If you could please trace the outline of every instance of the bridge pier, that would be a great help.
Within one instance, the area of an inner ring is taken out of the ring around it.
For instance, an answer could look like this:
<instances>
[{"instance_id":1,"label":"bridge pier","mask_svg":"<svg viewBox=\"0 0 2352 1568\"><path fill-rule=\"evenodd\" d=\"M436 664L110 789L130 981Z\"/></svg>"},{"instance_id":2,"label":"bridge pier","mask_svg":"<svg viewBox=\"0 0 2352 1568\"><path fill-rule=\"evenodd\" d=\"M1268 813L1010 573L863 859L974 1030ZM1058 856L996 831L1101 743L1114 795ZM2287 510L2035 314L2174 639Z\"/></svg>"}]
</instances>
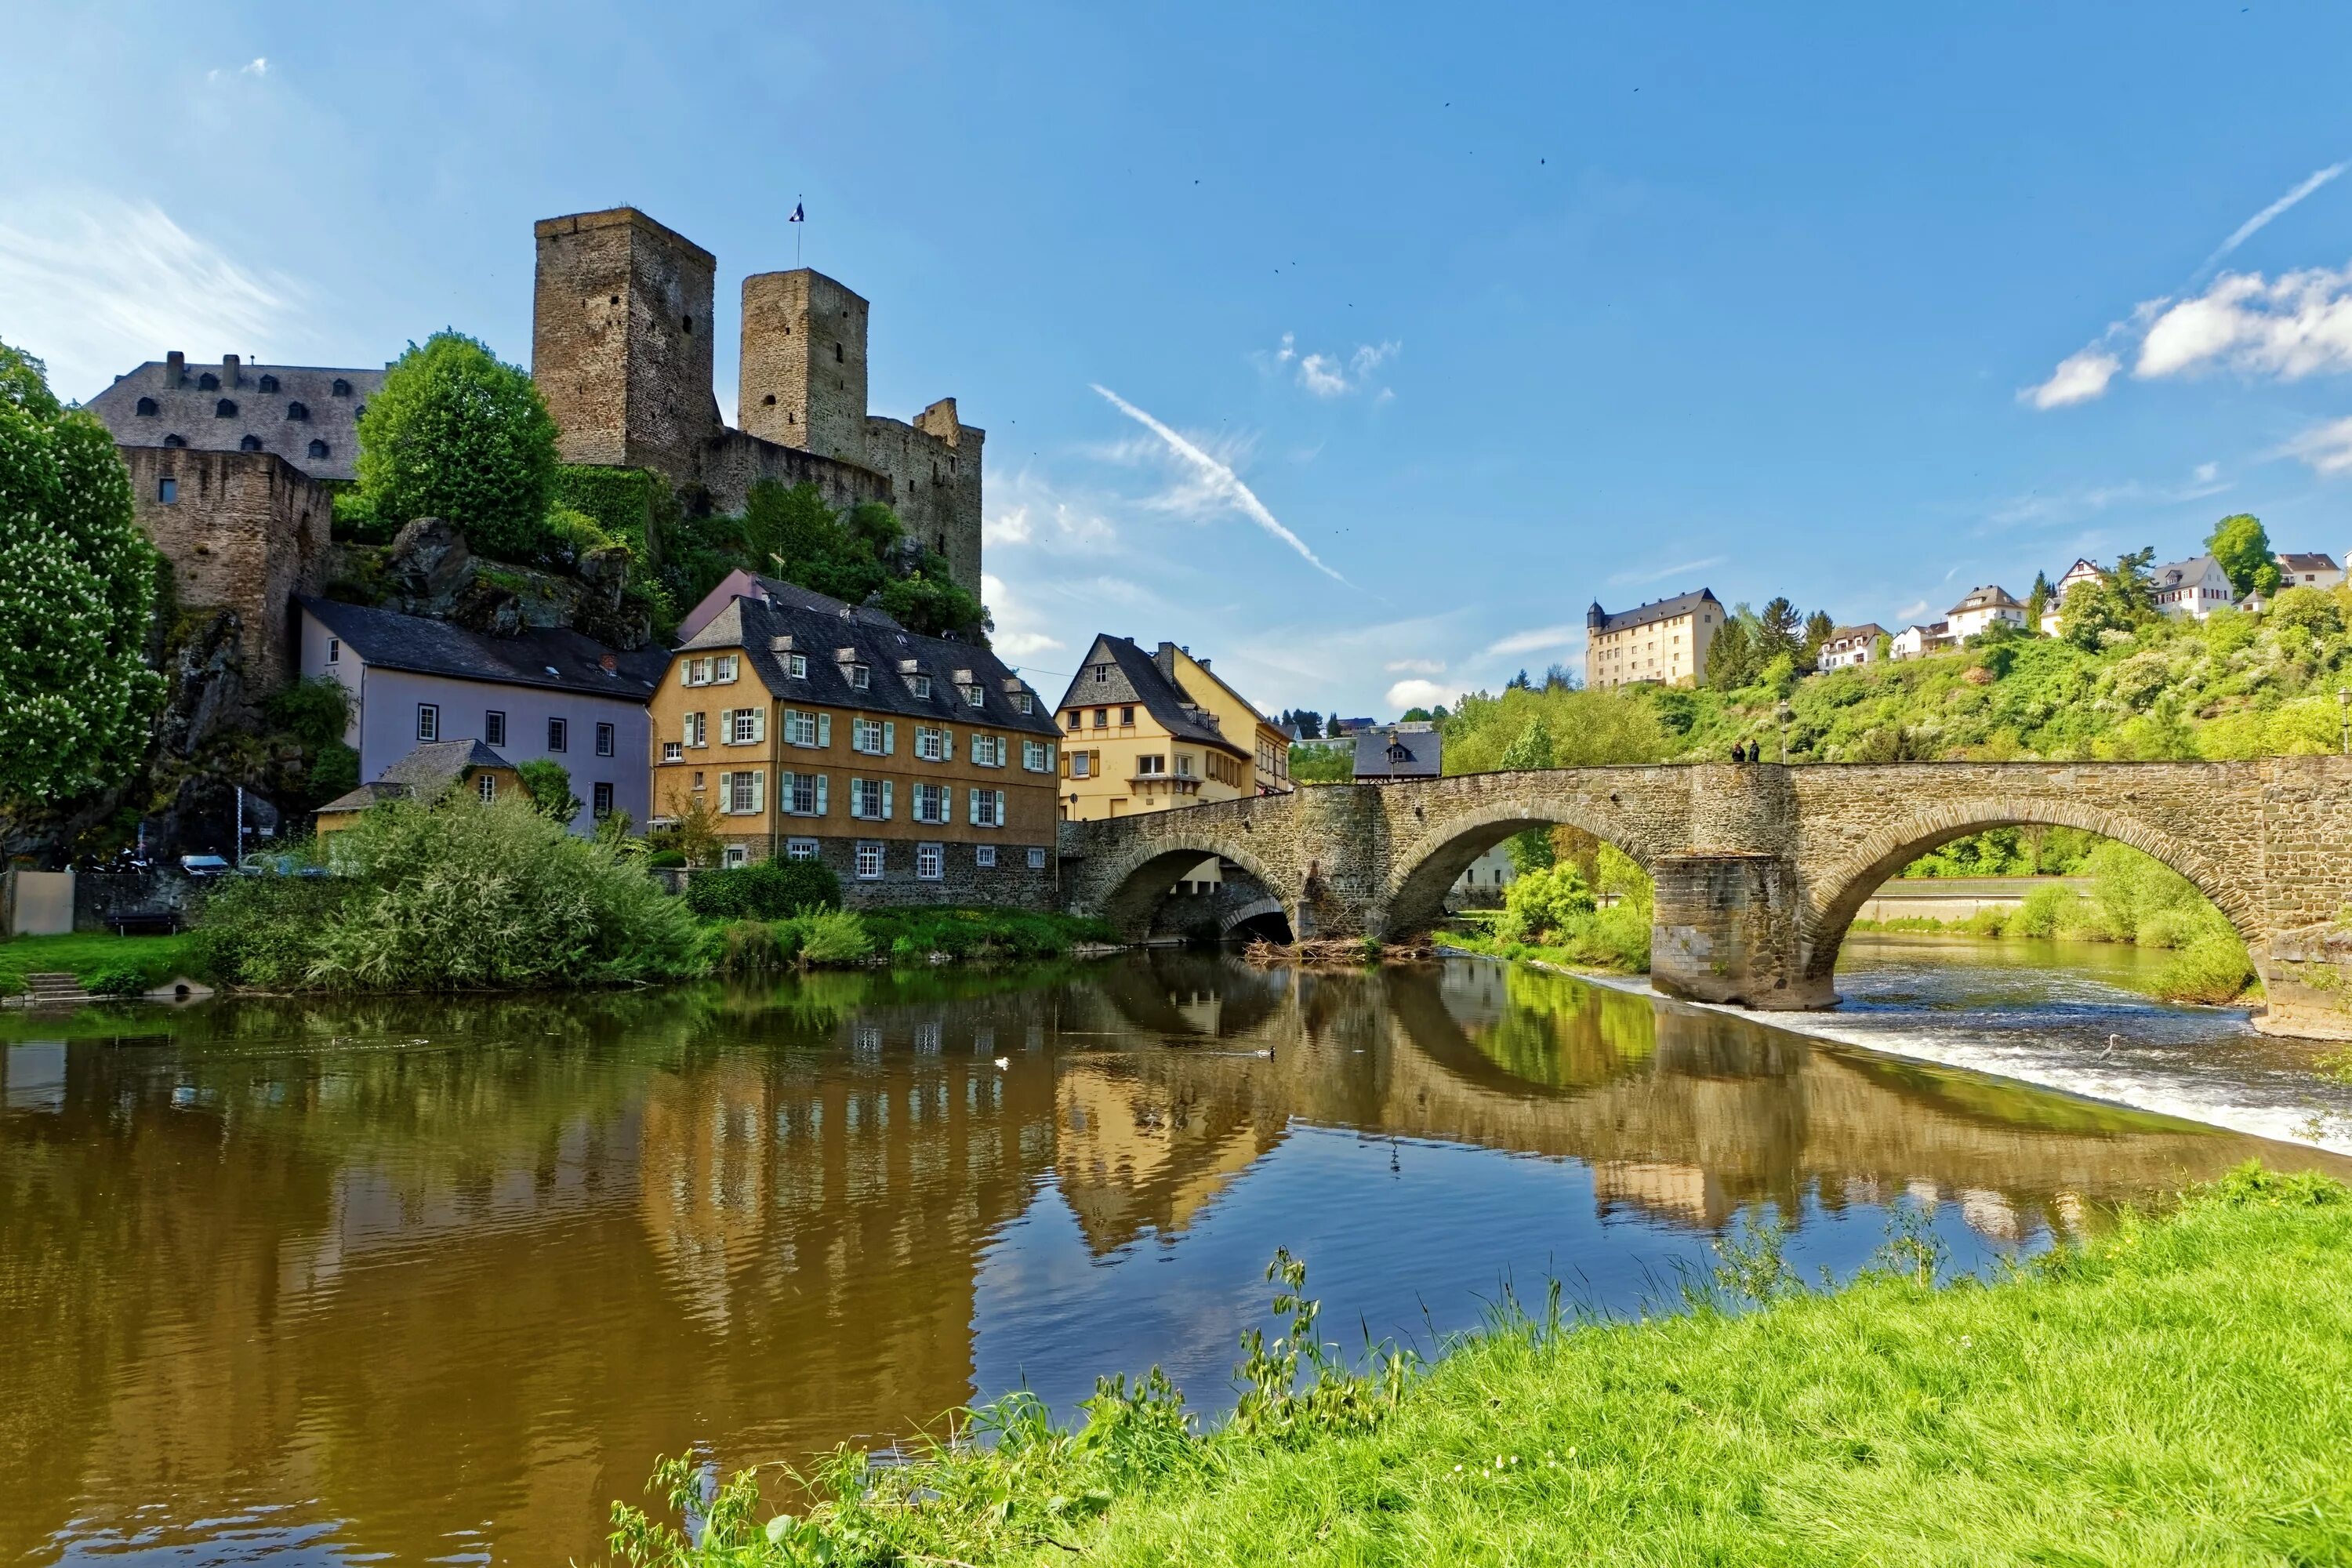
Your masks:
<instances>
[{"instance_id":1,"label":"bridge pier","mask_svg":"<svg viewBox=\"0 0 2352 1568\"><path fill-rule=\"evenodd\" d=\"M1826 1007L1838 1001L1832 982L1805 976L1801 926L1802 891L1796 866L1782 857L1759 853L1670 856L1656 862L1651 979L1661 993L1693 1000L1778 1010Z\"/></svg>"}]
</instances>

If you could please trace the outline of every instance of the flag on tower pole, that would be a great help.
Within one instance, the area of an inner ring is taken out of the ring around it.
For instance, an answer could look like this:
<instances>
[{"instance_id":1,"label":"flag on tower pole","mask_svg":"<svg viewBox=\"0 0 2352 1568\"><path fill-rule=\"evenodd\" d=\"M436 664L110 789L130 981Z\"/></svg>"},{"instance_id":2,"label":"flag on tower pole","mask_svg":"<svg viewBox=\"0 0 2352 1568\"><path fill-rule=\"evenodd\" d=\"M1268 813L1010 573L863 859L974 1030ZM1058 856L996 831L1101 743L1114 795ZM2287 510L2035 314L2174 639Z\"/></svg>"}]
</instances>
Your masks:
<instances>
[{"instance_id":1,"label":"flag on tower pole","mask_svg":"<svg viewBox=\"0 0 2352 1568\"><path fill-rule=\"evenodd\" d=\"M805 222L803 203L796 197L795 205L787 219L788 224L798 225ZM801 266L802 255L802 230L795 228L795 267Z\"/></svg>"}]
</instances>

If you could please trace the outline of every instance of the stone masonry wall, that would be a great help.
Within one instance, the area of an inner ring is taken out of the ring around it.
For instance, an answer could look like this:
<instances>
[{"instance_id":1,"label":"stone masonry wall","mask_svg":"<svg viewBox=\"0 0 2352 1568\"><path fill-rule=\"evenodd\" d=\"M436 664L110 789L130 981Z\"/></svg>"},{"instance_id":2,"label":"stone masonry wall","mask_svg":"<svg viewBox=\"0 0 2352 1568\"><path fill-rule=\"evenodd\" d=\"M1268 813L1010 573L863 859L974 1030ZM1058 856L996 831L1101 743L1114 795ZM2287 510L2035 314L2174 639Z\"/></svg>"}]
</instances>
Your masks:
<instances>
[{"instance_id":1,"label":"stone masonry wall","mask_svg":"<svg viewBox=\"0 0 2352 1568\"><path fill-rule=\"evenodd\" d=\"M743 280L738 419L740 428L761 438L851 464L866 464L868 302L839 282L810 268L752 275Z\"/></svg>"},{"instance_id":2,"label":"stone masonry wall","mask_svg":"<svg viewBox=\"0 0 2352 1568\"><path fill-rule=\"evenodd\" d=\"M560 429L559 451L567 463L652 467L683 488L700 482L701 445L719 426L713 387L714 258L710 253L634 209L624 208L541 220L534 227L537 258L531 374Z\"/></svg>"},{"instance_id":3,"label":"stone masonry wall","mask_svg":"<svg viewBox=\"0 0 2352 1568\"><path fill-rule=\"evenodd\" d=\"M895 509L911 534L947 559L953 580L976 594L980 591L982 557L983 430L961 424L953 398L930 405L912 425L876 416L866 418L866 465L891 478Z\"/></svg>"},{"instance_id":4,"label":"stone masonry wall","mask_svg":"<svg viewBox=\"0 0 2352 1568\"><path fill-rule=\"evenodd\" d=\"M839 878L845 906L853 909L925 907L979 907L1050 910L1058 903L1056 857L1049 846L1045 868L1030 868L1026 844L995 845L998 864L992 868L979 867L973 843L950 840L942 844L942 876L935 880L916 875L916 843L908 840L884 840L884 874L879 879L861 879L856 875L855 837L815 836L819 859ZM740 845L753 862L770 858L772 836L722 836L721 843Z\"/></svg>"},{"instance_id":5,"label":"stone masonry wall","mask_svg":"<svg viewBox=\"0 0 2352 1568\"><path fill-rule=\"evenodd\" d=\"M316 593L322 584L332 510L330 489L273 454L131 447L118 448L131 472L136 521L172 565L174 595L181 611L229 608L236 613L244 628L242 652L251 691L264 694L288 677L291 668L290 605L294 595ZM173 481L175 500L163 500L165 479Z\"/></svg>"}]
</instances>

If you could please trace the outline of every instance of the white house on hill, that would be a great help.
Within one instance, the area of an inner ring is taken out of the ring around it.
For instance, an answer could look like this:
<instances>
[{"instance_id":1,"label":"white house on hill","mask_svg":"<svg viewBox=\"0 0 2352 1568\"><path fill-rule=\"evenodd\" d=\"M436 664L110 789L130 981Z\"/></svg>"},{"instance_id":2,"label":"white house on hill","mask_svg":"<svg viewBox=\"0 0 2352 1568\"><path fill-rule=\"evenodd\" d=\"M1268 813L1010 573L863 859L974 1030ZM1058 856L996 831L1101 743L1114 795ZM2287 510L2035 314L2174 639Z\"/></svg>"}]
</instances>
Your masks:
<instances>
[{"instance_id":1,"label":"white house on hill","mask_svg":"<svg viewBox=\"0 0 2352 1568\"><path fill-rule=\"evenodd\" d=\"M2151 574L2156 606L2168 616L2203 619L2216 610L2234 604L2237 596L2226 574L2210 554L2158 566Z\"/></svg>"},{"instance_id":2,"label":"white house on hill","mask_svg":"<svg viewBox=\"0 0 2352 1568\"><path fill-rule=\"evenodd\" d=\"M1877 638L1887 634L1874 622L1860 626L1838 627L1822 645L1817 660L1817 668L1823 670L1867 663L1874 658Z\"/></svg>"},{"instance_id":3,"label":"white house on hill","mask_svg":"<svg viewBox=\"0 0 2352 1568\"><path fill-rule=\"evenodd\" d=\"M2281 587L2305 586L2325 589L2338 585L2346 580L2346 571L2326 553L2280 552L2275 557L2282 574Z\"/></svg>"},{"instance_id":4,"label":"white house on hill","mask_svg":"<svg viewBox=\"0 0 2352 1568\"><path fill-rule=\"evenodd\" d=\"M2097 584L2105 574L2098 566L2086 559L2077 558L2053 586L2052 594L2041 617L2040 630L2045 635L2055 636L2059 628L2061 610L2067 596L2078 584Z\"/></svg>"},{"instance_id":5,"label":"white house on hill","mask_svg":"<svg viewBox=\"0 0 2352 1568\"><path fill-rule=\"evenodd\" d=\"M2022 628L2025 621L2023 606L2000 585L1978 586L1948 612L1948 637L1954 641L1979 634L1997 620Z\"/></svg>"}]
</instances>

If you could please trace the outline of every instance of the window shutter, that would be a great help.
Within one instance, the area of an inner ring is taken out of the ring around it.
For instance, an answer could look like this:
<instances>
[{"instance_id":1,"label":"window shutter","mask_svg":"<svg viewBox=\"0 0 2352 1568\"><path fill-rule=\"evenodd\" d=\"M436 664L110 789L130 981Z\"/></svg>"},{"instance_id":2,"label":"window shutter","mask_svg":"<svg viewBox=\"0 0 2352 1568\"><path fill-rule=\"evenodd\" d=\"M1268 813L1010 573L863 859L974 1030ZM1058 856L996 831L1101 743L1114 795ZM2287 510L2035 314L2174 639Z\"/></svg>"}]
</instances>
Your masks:
<instances>
[{"instance_id":1,"label":"window shutter","mask_svg":"<svg viewBox=\"0 0 2352 1568\"><path fill-rule=\"evenodd\" d=\"M941 742L941 761L952 761L955 752L955 745L952 729L942 729L940 732Z\"/></svg>"},{"instance_id":2,"label":"window shutter","mask_svg":"<svg viewBox=\"0 0 2352 1568\"><path fill-rule=\"evenodd\" d=\"M894 807L894 792L892 781L885 780L881 783L882 803L882 818L887 821L892 817Z\"/></svg>"},{"instance_id":3,"label":"window shutter","mask_svg":"<svg viewBox=\"0 0 2352 1568\"><path fill-rule=\"evenodd\" d=\"M820 712L817 716L817 742L820 747L829 747L831 743L831 717L829 713Z\"/></svg>"},{"instance_id":4,"label":"window shutter","mask_svg":"<svg viewBox=\"0 0 2352 1568\"><path fill-rule=\"evenodd\" d=\"M980 819L980 806L982 791L975 787L969 791L968 819L972 826L978 826Z\"/></svg>"},{"instance_id":5,"label":"window shutter","mask_svg":"<svg viewBox=\"0 0 2352 1568\"><path fill-rule=\"evenodd\" d=\"M764 781L766 776L765 770L761 769L752 773L752 810L755 815L764 812Z\"/></svg>"},{"instance_id":6,"label":"window shutter","mask_svg":"<svg viewBox=\"0 0 2352 1568\"><path fill-rule=\"evenodd\" d=\"M820 773L815 776L815 814L821 816L827 814L827 775Z\"/></svg>"},{"instance_id":7,"label":"window shutter","mask_svg":"<svg viewBox=\"0 0 2352 1568\"><path fill-rule=\"evenodd\" d=\"M895 722L887 721L882 724L883 739L883 754L887 755L895 755Z\"/></svg>"},{"instance_id":8,"label":"window shutter","mask_svg":"<svg viewBox=\"0 0 2352 1568\"><path fill-rule=\"evenodd\" d=\"M1001 827L1006 826L1005 806L1005 792L1001 789L993 790L994 825Z\"/></svg>"},{"instance_id":9,"label":"window shutter","mask_svg":"<svg viewBox=\"0 0 2352 1568\"><path fill-rule=\"evenodd\" d=\"M970 754L971 761L974 765L982 763L982 742L983 737L975 731L971 737Z\"/></svg>"},{"instance_id":10,"label":"window shutter","mask_svg":"<svg viewBox=\"0 0 2352 1568\"><path fill-rule=\"evenodd\" d=\"M1054 743L1045 743L1045 771L1051 772L1054 768L1057 746Z\"/></svg>"},{"instance_id":11,"label":"window shutter","mask_svg":"<svg viewBox=\"0 0 2352 1568\"><path fill-rule=\"evenodd\" d=\"M765 726L766 710L764 706L749 710L752 715L752 743L763 743L765 740Z\"/></svg>"}]
</instances>

